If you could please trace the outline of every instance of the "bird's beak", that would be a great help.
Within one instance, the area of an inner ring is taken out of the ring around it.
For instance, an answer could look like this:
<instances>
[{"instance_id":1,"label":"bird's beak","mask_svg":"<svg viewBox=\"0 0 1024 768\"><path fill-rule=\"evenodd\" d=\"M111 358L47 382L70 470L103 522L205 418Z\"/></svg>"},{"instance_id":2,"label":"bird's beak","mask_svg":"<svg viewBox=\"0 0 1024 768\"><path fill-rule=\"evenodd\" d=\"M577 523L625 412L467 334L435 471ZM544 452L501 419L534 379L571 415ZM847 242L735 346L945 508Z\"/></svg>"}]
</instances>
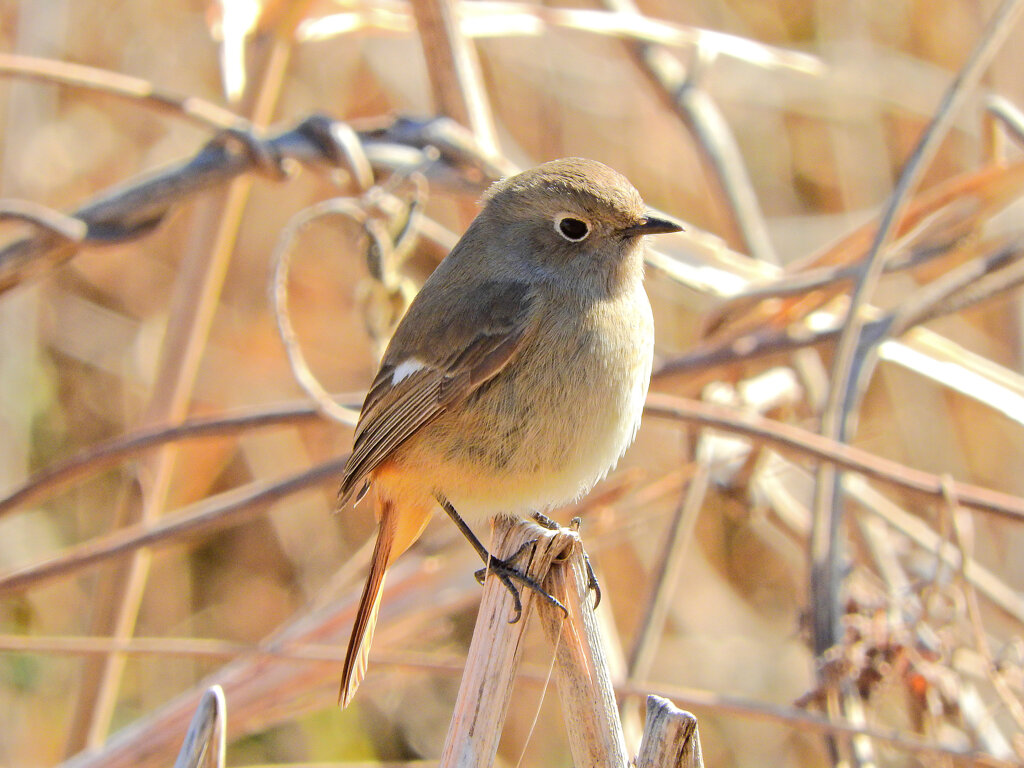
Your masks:
<instances>
[{"instance_id":1,"label":"bird's beak","mask_svg":"<svg viewBox=\"0 0 1024 768\"><path fill-rule=\"evenodd\" d=\"M645 217L635 224L620 230L621 233L627 236L633 236L676 232L683 231L683 226L674 220L665 217L655 216L648 213Z\"/></svg>"}]
</instances>

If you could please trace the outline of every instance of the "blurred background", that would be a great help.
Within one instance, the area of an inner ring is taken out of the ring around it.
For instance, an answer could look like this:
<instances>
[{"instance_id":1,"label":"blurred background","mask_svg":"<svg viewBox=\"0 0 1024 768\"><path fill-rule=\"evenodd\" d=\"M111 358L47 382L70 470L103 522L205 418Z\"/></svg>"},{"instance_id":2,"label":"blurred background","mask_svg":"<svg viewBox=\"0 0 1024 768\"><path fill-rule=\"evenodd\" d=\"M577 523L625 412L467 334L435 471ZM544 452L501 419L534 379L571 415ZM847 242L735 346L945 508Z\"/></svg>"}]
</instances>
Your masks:
<instances>
[{"instance_id":1,"label":"blurred background","mask_svg":"<svg viewBox=\"0 0 1024 768\"><path fill-rule=\"evenodd\" d=\"M171 764L202 689L217 681L228 695L229 765L410 763L439 757L478 603L472 551L444 519L390 573L368 678L349 710L334 706L341 661L375 526L368 505L333 511L352 424L316 413L295 372L301 368L343 403L358 406L391 328L417 287L472 218L487 182L503 172L565 155L593 157L626 174L650 204L687 222L687 232L658 239L647 274L659 340L654 390L663 398L693 398L818 432L835 344L852 285L842 267L865 259L875 222L912 150L998 8L988 0L901 0L884 3L768 0L561 0L557 3L419 0L0 0L0 442L0 763L13 766ZM601 609L632 750L646 693L661 693L697 715L708 766L818 766L839 758L888 766L1024 760L1023 515L1024 380L1021 375L1019 160L1011 105L1024 103L1024 30L1011 27L922 174L887 252L892 269L868 297L867 318L893 323L856 414L855 447L928 473L999 492L996 514L973 511L951 484L930 496L850 473L840 543L828 553L842 581L837 642L816 660L809 556L816 464L812 451L780 453L778 445L648 413L634 448L590 497L555 518L583 515L583 537L604 588ZM45 221L206 150L246 158L245 141L222 137L233 113L276 135L319 112L353 127L334 163L273 163L220 184L173 193L156 226L71 250L56 240L13 267L11 243L41 235L18 204ZM571 765L555 692L543 690L551 650L534 630L498 754L501 765ZM444 115L466 125L475 144L423 153L424 129L407 139L393 120ZM291 336L307 367L290 364L269 288L273 269L286 257ZM832 743L810 714L841 719L887 737ZM199 420L211 426L138 444L131 438ZM302 212L337 197L345 201L318 218ZM89 451L120 445L112 461Z\"/></svg>"}]
</instances>

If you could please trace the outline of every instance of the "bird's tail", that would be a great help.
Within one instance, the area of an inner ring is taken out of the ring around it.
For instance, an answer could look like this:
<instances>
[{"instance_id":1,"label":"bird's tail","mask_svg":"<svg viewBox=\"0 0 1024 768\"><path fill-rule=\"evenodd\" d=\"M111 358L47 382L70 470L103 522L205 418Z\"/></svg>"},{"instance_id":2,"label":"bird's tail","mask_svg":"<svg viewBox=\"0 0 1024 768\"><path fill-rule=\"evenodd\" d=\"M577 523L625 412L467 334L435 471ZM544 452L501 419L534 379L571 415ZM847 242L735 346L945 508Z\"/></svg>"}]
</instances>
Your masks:
<instances>
[{"instance_id":1,"label":"bird's tail","mask_svg":"<svg viewBox=\"0 0 1024 768\"><path fill-rule=\"evenodd\" d=\"M370 571L361 596L344 662L339 692L339 704L343 709L350 703L366 672L369 653L380 605L386 571L398 556L408 548L420 535L430 518L430 508L399 508L394 501L377 494L378 525L378 534L370 565Z\"/></svg>"}]
</instances>

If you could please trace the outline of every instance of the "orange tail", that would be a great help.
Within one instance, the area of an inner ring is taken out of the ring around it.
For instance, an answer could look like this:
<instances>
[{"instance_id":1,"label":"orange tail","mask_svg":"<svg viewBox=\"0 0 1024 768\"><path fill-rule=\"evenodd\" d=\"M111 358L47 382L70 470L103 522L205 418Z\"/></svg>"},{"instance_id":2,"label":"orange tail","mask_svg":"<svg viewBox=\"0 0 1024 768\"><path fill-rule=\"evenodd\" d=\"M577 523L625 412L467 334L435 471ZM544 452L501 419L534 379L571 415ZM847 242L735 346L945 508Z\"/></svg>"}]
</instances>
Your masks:
<instances>
[{"instance_id":1,"label":"orange tail","mask_svg":"<svg viewBox=\"0 0 1024 768\"><path fill-rule=\"evenodd\" d=\"M367 668L369 652L378 615L386 572L395 559L418 539L430 518L430 509L399 509L393 501L377 494L378 534L371 561L369 575L361 596L344 663L339 692L339 705L343 708L347 707L364 677Z\"/></svg>"}]
</instances>

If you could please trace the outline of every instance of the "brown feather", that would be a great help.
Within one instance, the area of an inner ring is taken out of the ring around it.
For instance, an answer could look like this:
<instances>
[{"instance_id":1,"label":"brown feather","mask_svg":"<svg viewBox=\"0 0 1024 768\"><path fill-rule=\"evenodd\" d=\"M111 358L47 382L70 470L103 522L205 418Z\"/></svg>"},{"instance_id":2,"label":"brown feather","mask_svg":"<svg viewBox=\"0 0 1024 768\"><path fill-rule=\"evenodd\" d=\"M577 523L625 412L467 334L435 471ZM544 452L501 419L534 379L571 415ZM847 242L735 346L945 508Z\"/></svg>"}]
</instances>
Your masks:
<instances>
[{"instance_id":1,"label":"brown feather","mask_svg":"<svg viewBox=\"0 0 1024 768\"><path fill-rule=\"evenodd\" d=\"M431 510L406 507L400 509L390 500L377 496L379 522L377 538L371 561L369 574L360 599L344 662L339 691L339 705L343 708L349 704L363 679L368 665L368 658L381 601L385 576L388 568L420 535L429 520Z\"/></svg>"},{"instance_id":2,"label":"brown feather","mask_svg":"<svg viewBox=\"0 0 1024 768\"><path fill-rule=\"evenodd\" d=\"M339 507L343 506L360 490L371 473L419 429L471 394L475 389L498 373L514 356L535 323L534 294L525 283L492 281L477 285L459 304L470 309L463 316L453 317L445 312L423 313L414 303L398 328L364 402L355 434L353 452L347 464L339 493ZM393 384L394 371L402 363L414 359L423 363L423 367ZM445 343L421 344L416 339L436 340L441 335ZM435 332L421 326L425 321L439 324Z\"/></svg>"},{"instance_id":3,"label":"brown feather","mask_svg":"<svg viewBox=\"0 0 1024 768\"><path fill-rule=\"evenodd\" d=\"M397 447L426 423L440 414L437 391L441 383L440 377L415 374L408 379L420 378L409 387L401 387L405 380L392 390L394 394L386 404L386 411L378 411L374 405L364 418L371 429L357 433L353 451L347 463L339 497L339 506L343 506L375 468Z\"/></svg>"},{"instance_id":4,"label":"brown feather","mask_svg":"<svg viewBox=\"0 0 1024 768\"><path fill-rule=\"evenodd\" d=\"M339 705L343 708L348 706L365 674L368 663L368 656L379 610L383 587L384 578L390 556L394 530L392 526L384 526L382 521L371 562L371 568L360 599L355 620L346 653L339 689Z\"/></svg>"}]
</instances>

